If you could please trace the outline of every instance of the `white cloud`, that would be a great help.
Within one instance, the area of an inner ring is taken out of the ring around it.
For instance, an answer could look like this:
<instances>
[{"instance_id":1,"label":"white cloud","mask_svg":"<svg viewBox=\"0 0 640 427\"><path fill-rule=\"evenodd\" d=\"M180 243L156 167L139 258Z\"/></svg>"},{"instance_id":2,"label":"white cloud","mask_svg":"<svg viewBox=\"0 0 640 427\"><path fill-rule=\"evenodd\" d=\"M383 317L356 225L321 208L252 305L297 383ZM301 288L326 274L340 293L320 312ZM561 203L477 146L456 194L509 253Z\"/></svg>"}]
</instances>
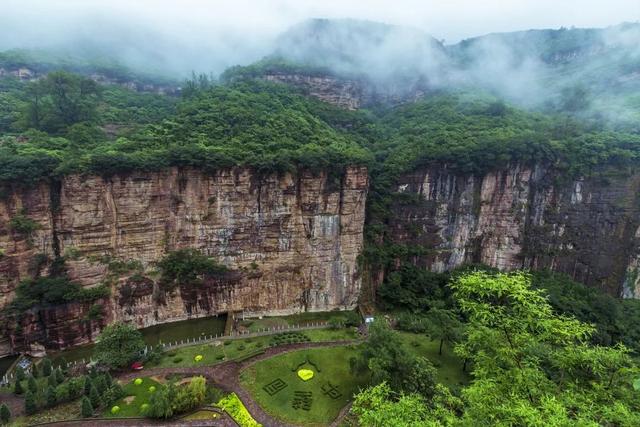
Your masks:
<instances>
[{"instance_id":1,"label":"white cloud","mask_svg":"<svg viewBox=\"0 0 640 427\"><path fill-rule=\"evenodd\" d=\"M0 0L0 48L48 46L91 41L104 44L112 42L132 58L148 61L150 57L138 55L142 49L149 55L157 57L168 56L164 61L176 70L211 67L216 71L229 65L251 61L267 53L275 36L297 22L314 17L340 18L349 17L412 26L448 42L455 42L463 38L494 32L521 30L533 28L557 28L561 26L601 27L625 21L640 21L640 0L632 0L349 0Z\"/></svg>"}]
</instances>

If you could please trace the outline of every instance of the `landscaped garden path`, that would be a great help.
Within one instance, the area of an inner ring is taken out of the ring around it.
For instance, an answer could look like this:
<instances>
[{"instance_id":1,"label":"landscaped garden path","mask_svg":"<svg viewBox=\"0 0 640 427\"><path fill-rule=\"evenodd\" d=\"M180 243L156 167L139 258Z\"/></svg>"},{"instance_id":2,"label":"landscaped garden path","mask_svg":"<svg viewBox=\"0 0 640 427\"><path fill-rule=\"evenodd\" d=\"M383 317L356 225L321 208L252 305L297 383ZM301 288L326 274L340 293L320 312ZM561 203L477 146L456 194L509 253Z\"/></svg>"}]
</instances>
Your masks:
<instances>
[{"instance_id":1,"label":"landscaped garden path","mask_svg":"<svg viewBox=\"0 0 640 427\"><path fill-rule=\"evenodd\" d=\"M129 381L137 377L146 376L164 376L173 374L190 375L201 375L209 379L226 392L235 392L240 398L254 419L265 427L287 427L291 425L275 419L264 411L255 401L250 394L241 386L239 377L242 370L261 360L267 359L278 355L303 349L332 347L350 345L359 341L336 341L332 342L312 342L283 345L266 349L264 353L242 362L230 361L208 366L180 367L154 368L146 369L140 372L129 373L118 376L119 380Z\"/></svg>"}]
</instances>

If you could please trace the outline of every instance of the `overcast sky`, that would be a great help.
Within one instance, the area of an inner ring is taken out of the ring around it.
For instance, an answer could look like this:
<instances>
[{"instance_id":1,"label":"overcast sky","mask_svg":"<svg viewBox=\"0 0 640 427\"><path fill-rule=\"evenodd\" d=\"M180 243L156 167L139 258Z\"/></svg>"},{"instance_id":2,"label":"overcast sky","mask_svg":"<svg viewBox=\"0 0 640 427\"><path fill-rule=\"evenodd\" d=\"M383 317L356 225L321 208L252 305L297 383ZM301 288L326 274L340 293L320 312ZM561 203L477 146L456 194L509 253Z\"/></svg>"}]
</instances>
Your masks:
<instances>
[{"instance_id":1,"label":"overcast sky","mask_svg":"<svg viewBox=\"0 0 640 427\"><path fill-rule=\"evenodd\" d=\"M454 42L462 38L498 31L510 31L534 28L556 28L561 26L600 27L627 21L640 21L640 0L384 0L152 0L0 0L0 24L0 34L15 39L7 31L23 30L35 34L42 34L53 28L62 31L69 31L68 23L83 16L112 15L136 19L175 31L181 25L185 31L203 29L210 33L214 27L235 32L268 33L282 31L295 22L312 17L347 17L367 19L389 23L410 25L431 33L434 37Z\"/></svg>"},{"instance_id":2,"label":"overcast sky","mask_svg":"<svg viewBox=\"0 0 640 427\"><path fill-rule=\"evenodd\" d=\"M275 36L297 22L313 17L334 18L357 18L415 27L449 43L454 43L464 38L495 32L522 30L533 28L584 27L603 27L619 23L640 21L640 0L334 0L0 0L0 49L19 47L46 47L90 40L117 47L131 58L144 58L147 62L150 55L161 56L173 51L181 56L181 63L188 62L196 69L203 56L216 57L216 65L202 62L203 66L217 69L238 63L247 63L268 53ZM139 53L144 49L146 56Z\"/></svg>"}]
</instances>

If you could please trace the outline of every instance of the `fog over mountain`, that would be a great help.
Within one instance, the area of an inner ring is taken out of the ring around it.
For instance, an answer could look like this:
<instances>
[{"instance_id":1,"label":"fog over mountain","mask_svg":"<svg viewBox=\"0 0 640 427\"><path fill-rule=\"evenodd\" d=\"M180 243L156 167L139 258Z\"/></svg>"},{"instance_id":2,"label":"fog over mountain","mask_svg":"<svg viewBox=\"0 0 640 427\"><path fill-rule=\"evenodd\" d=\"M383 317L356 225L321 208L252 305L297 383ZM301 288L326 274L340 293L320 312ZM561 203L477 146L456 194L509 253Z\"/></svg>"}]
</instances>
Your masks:
<instances>
[{"instance_id":1,"label":"fog over mountain","mask_svg":"<svg viewBox=\"0 0 640 427\"><path fill-rule=\"evenodd\" d=\"M480 89L525 107L572 109L560 103L573 103L605 119L634 121L640 109L637 98L620 95L640 88L640 24L640 3L615 0L604 5L595 1L567 1L558 6L549 1L531 2L486 2L456 1L454 6L443 6L436 2L399 1L390 8L388 2L281 1L271 2L185 1L177 5L169 2L69 1L53 6L51 2L5 0L0 18L0 50L17 49L37 50L40 58L50 55L55 63L120 64L135 70L180 80L194 72L217 75L234 65L248 65L265 58L325 69L351 78L364 79L371 90L400 99L435 90Z\"/></svg>"},{"instance_id":2,"label":"fog over mountain","mask_svg":"<svg viewBox=\"0 0 640 427\"><path fill-rule=\"evenodd\" d=\"M350 18L410 27L406 32L422 32L451 44L465 38L491 33L539 28L578 27L604 27L626 21L637 21L640 17L640 3L627 0L613 0L605 3L596 0L584 1L574 0L559 2L544 0L535 2L494 0L481 2L466 0L449 2L405 0L391 3L387 1L300 1L288 0L266 1L218 1L190 0L178 2L144 0L132 2L112 0L50 2L43 0L3 0L0 15L0 50L15 48L39 48L56 49L88 56L112 56L135 68L142 67L155 71L185 75L193 71L220 73L228 66L253 62L277 48L278 36L291 27L310 18Z\"/></svg>"}]
</instances>

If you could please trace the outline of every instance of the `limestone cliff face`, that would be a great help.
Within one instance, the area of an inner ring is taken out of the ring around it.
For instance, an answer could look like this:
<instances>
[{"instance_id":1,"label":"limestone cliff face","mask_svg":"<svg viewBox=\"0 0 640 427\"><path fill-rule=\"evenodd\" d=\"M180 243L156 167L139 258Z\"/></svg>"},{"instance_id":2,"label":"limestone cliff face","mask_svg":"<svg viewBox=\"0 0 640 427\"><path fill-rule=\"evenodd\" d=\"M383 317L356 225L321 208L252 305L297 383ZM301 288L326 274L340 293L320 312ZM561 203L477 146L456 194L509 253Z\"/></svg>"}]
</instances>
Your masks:
<instances>
[{"instance_id":1,"label":"limestone cliff face","mask_svg":"<svg viewBox=\"0 0 640 427\"><path fill-rule=\"evenodd\" d=\"M88 304L60 307L59 312L37 322L28 316L22 329L31 335L17 337L28 347L36 342L57 348L90 340L95 328L108 321L127 320L141 327L172 321L233 311L276 314L353 307L359 295L360 279L356 260L361 251L368 176L365 168L349 168L340 182L335 183L325 175L316 176L303 172L293 175L257 177L248 169L234 169L207 175L195 170L171 169L163 172L133 174L105 179L93 176L68 176L55 188L44 185L28 191L14 191L0 202L0 299L2 307L8 303L19 280L32 274L29 267L36 254L65 255L68 277L87 287L105 283L112 287L111 298L101 303L105 310L105 319L86 323ZM162 291L156 282L155 264L169 251L180 248L195 248L226 265L230 272L206 280L201 287ZM7 224L22 208L27 216L41 225L29 238L16 235Z\"/></svg>"},{"instance_id":2,"label":"limestone cliff face","mask_svg":"<svg viewBox=\"0 0 640 427\"><path fill-rule=\"evenodd\" d=\"M440 166L414 172L401 178L397 191L417 194L421 202L416 206L396 205L391 225L393 238L399 242L424 246L428 249L426 255L415 258L416 264L435 271L449 270L463 264L482 263L504 270L519 268L549 269L569 274L576 280L605 290L613 294L634 297L640 296L640 277L637 272L640 264L640 173L629 176L612 175L567 181L557 174L542 167L514 166L478 177L455 174Z\"/></svg>"},{"instance_id":3,"label":"limestone cliff face","mask_svg":"<svg viewBox=\"0 0 640 427\"><path fill-rule=\"evenodd\" d=\"M283 83L301 88L306 91L309 95L342 108L350 110L355 110L361 107L367 100L369 96L366 92L368 91L367 86L358 80L341 78L330 76L316 76L304 74L282 73L270 73L261 77L265 80L275 82Z\"/></svg>"}]
</instances>

